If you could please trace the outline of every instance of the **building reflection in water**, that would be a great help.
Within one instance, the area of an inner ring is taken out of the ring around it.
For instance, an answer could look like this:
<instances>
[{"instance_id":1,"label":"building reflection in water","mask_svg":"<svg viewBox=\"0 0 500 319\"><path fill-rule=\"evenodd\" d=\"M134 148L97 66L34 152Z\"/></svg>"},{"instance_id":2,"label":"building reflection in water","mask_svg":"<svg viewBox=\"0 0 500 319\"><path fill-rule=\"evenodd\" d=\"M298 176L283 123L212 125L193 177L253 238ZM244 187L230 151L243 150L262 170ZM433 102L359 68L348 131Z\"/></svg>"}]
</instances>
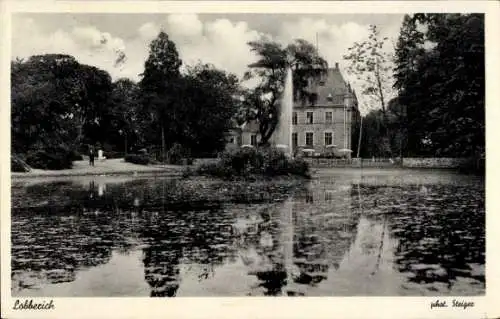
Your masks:
<instances>
[{"instance_id":1,"label":"building reflection in water","mask_svg":"<svg viewBox=\"0 0 500 319\"><path fill-rule=\"evenodd\" d=\"M484 291L484 191L479 184L466 185L444 184L380 184L363 181L350 185L343 182L319 179L307 190L300 191L283 202L267 201L254 204L228 202L192 202L186 191L172 180L138 180L117 184L97 180L72 183L60 182L27 186L12 193L12 279L13 293L46 284L68 283L74 281L80 271L109 263L114 251L124 255L131 250L143 253L138 276L150 296L207 295L206 288L215 289L225 285L226 278L242 278L236 285L217 291L221 294L333 296L338 295L400 295L445 294ZM192 192L190 196L200 196Z\"/></svg>"},{"instance_id":2,"label":"building reflection in water","mask_svg":"<svg viewBox=\"0 0 500 319\"><path fill-rule=\"evenodd\" d=\"M306 295L323 281L327 279L330 269L337 269L340 261L346 253L353 239L356 222L356 215L351 210L349 198L351 189L347 187L338 188L335 192L327 191L325 196L325 189L317 185L313 190L298 194L282 203L260 213L260 218L252 220L248 216L245 222L240 222L240 226L246 224L246 230L242 232L243 242L245 247L240 250L241 257L248 269L248 274L255 276L259 282L256 286L251 287L250 295L273 295L302 296ZM332 205L331 200L342 199L343 205Z\"/></svg>"}]
</instances>

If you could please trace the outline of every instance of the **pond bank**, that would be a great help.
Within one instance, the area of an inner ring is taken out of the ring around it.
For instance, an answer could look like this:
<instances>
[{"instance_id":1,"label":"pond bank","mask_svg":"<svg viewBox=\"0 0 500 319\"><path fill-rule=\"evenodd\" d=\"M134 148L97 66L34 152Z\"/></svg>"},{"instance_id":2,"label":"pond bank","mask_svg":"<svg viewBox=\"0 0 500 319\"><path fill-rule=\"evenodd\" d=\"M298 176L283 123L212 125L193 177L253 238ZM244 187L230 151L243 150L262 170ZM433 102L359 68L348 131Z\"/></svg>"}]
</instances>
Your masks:
<instances>
[{"instance_id":1,"label":"pond bank","mask_svg":"<svg viewBox=\"0 0 500 319\"><path fill-rule=\"evenodd\" d=\"M32 169L32 171L24 173L18 172L11 172L12 179L25 178L54 177L77 176L115 175L148 175L152 174L157 175L180 175L183 167L176 165L153 165L147 166L129 163L124 161L123 159L109 159L101 161L96 161L94 166L89 166L88 161L77 161L73 162L73 168L60 170L52 170Z\"/></svg>"}]
</instances>

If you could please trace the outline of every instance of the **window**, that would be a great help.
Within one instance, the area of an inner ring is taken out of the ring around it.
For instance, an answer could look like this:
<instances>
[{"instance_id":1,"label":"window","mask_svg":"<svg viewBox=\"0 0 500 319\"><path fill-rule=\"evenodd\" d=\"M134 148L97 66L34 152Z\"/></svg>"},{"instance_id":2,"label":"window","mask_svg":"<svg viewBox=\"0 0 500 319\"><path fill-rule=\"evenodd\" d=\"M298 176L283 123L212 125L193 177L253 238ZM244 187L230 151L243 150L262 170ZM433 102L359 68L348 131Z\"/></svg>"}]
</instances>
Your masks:
<instances>
[{"instance_id":1,"label":"window","mask_svg":"<svg viewBox=\"0 0 500 319\"><path fill-rule=\"evenodd\" d=\"M324 135L324 140L325 146L332 145L333 143L333 133L331 132L325 132Z\"/></svg>"},{"instance_id":2,"label":"window","mask_svg":"<svg viewBox=\"0 0 500 319\"><path fill-rule=\"evenodd\" d=\"M329 201L333 200L333 198L334 192L331 190L326 190L325 193L325 201Z\"/></svg>"},{"instance_id":3,"label":"window","mask_svg":"<svg viewBox=\"0 0 500 319\"><path fill-rule=\"evenodd\" d=\"M298 136L297 132L293 132L292 135L292 147L295 148L297 147L298 143Z\"/></svg>"},{"instance_id":4,"label":"window","mask_svg":"<svg viewBox=\"0 0 500 319\"><path fill-rule=\"evenodd\" d=\"M313 106L315 105L318 99L318 94L314 93L310 93L312 94L309 94L309 103Z\"/></svg>"},{"instance_id":5,"label":"window","mask_svg":"<svg viewBox=\"0 0 500 319\"><path fill-rule=\"evenodd\" d=\"M251 145L253 146L257 146L257 136L256 134L252 134L251 137Z\"/></svg>"},{"instance_id":6,"label":"window","mask_svg":"<svg viewBox=\"0 0 500 319\"><path fill-rule=\"evenodd\" d=\"M313 112L307 112L306 114L307 120L307 124L313 124Z\"/></svg>"},{"instance_id":7,"label":"window","mask_svg":"<svg viewBox=\"0 0 500 319\"><path fill-rule=\"evenodd\" d=\"M325 121L328 125L329 124L333 123L333 113L331 112L325 112Z\"/></svg>"},{"instance_id":8,"label":"window","mask_svg":"<svg viewBox=\"0 0 500 319\"><path fill-rule=\"evenodd\" d=\"M306 146L313 146L313 132L306 132L305 138L305 142Z\"/></svg>"},{"instance_id":9,"label":"window","mask_svg":"<svg viewBox=\"0 0 500 319\"><path fill-rule=\"evenodd\" d=\"M235 144L235 138L234 137L230 137L230 141L228 141L232 144Z\"/></svg>"},{"instance_id":10,"label":"window","mask_svg":"<svg viewBox=\"0 0 500 319\"><path fill-rule=\"evenodd\" d=\"M306 203L313 203L314 199L312 193L309 193L309 191L306 195Z\"/></svg>"},{"instance_id":11,"label":"window","mask_svg":"<svg viewBox=\"0 0 500 319\"><path fill-rule=\"evenodd\" d=\"M297 125L297 112L293 112L292 117L292 123L293 125Z\"/></svg>"}]
</instances>

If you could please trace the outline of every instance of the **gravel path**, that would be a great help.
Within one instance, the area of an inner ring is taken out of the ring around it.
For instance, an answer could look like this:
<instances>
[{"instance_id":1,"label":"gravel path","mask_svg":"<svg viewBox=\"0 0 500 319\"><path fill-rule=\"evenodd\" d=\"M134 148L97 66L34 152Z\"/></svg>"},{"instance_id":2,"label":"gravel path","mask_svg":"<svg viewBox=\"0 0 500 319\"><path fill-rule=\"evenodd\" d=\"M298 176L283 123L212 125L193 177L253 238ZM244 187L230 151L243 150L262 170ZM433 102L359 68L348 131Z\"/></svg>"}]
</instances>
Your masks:
<instances>
[{"instance_id":1,"label":"gravel path","mask_svg":"<svg viewBox=\"0 0 500 319\"><path fill-rule=\"evenodd\" d=\"M182 166L172 165L139 165L126 162L122 159L108 159L104 160L95 160L95 166L89 166L88 161L77 161L73 162L73 168L61 170L48 170L34 169L30 172L25 173L15 172L11 173L12 178L24 178L58 176L74 176L97 175L113 175L130 174L132 175L144 173L167 173L177 174L182 170Z\"/></svg>"}]
</instances>

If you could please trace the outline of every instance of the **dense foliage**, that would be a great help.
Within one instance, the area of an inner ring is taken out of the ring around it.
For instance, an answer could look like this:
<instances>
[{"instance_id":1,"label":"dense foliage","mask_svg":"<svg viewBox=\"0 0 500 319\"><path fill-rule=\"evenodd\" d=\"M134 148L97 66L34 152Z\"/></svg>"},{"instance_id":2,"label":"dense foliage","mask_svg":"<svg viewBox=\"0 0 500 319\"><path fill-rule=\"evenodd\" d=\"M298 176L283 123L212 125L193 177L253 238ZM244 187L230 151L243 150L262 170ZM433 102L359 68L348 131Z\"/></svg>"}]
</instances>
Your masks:
<instances>
[{"instance_id":1,"label":"dense foliage","mask_svg":"<svg viewBox=\"0 0 500 319\"><path fill-rule=\"evenodd\" d=\"M361 157L429 156L434 157L467 157L484 158L485 150L485 109L484 98L485 94L484 61L484 16L480 14L417 14L405 16L395 51L395 87L398 91L398 95L387 103L386 111L380 108L370 111L363 119L361 134Z\"/></svg>"},{"instance_id":2,"label":"dense foliage","mask_svg":"<svg viewBox=\"0 0 500 319\"><path fill-rule=\"evenodd\" d=\"M51 148L53 149L48 149L32 151L27 154L26 161L31 167L41 169L57 170L66 169L72 168L73 158L72 152L64 148Z\"/></svg>"},{"instance_id":3,"label":"dense foliage","mask_svg":"<svg viewBox=\"0 0 500 319\"><path fill-rule=\"evenodd\" d=\"M285 47L276 42L264 38L260 40L249 42L250 50L257 55L257 61L249 65L249 70L245 75L244 80L255 78L259 79L259 83L255 89L244 91L239 115L242 121L249 120L258 120L261 139L260 145L266 145L273 133L278 123L280 105L279 100L282 96L287 69L291 68L293 75L294 100L309 100L313 98L315 92L308 92L307 88L309 79L325 73L328 66L326 61L318 53L315 47L305 40L299 39Z\"/></svg>"},{"instance_id":4,"label":"dense foliage","mask_svg":"<svg viewBox=\"0 0 500 319\"><path fill-rule=\"evenodd\" d=\"M149 156L144 154L127 154L124 158L125 161L130 163L143 165L147 165L151 163L151 160Z\"/></svg>"},{"instance_id":5,"label":"dense foliage","mask_svg":"<svg viewBox=\"0 0 500 319\"><path fill-rule=\"evenodd\" d=\"M260 145L266 145L277 124L286 71L289 67L293 70L294 100L312 99L314 94L308 91L308 79L326 72L327 64L313 45L302 39L285 46L266 38L248 43L250 51L256 54L257 60L251 64L243 80L258 79L255 89L243 89L236 76L204 63L184 67L175 44L164 31L151 44L139 83L126 79L112 80L108 73L95 67L79 63L74 57L62 54L35 55L25 60L17 59L11 62L11 120L12 154L21 156L31 167L57 169L70 168L73 160L81 159L90 146L103 149L108 158L136 153L146 148L154 159L184 164L186 159L216 154L225 148L225 134L235 118L241 121L257 120L261 136ZM380 37L376 27L372 25L369 39L352 46L345 57L350 63L349 72L364 82L362 95L374 101L372 110L355 129L353 146L360 140L361 157L430 156L457 156L485 157L485 135L484 14L416 14L405 16L394 56L389 58L382 48L387 39ZM307 175L307 167L298 161L292 161L269 149L256 151L247 149L224 153L218 164L204 169L239 175L250 173L269 175L292 174ZM398 92L397 97L388 101L389 61L394 60L394 87ZM128 161L147 164L142 155L127 156ZM12 165L22 169L16 162Z\"/></svg>"},{"instance_id":6,"label":"dense foliage","mask_svg":"<svg viewBox=\"0 0 500 319\"><path fill-rule=\"evenodd\" d=\"M253 178L257 176L265 176L269 177L278 176L289 176L294 175L309 178L309 166L303 159L292 159L288 157L280 150L270 147L258 148L260 149L250 148L244 148L228 151L221 153L220 158L215 162L202 164L195 170L195 174L213 176L224 178L242 177Z\"/></svg>"},{"instance_id":7,"label":"dense foliage","mask_svg":"<svg viewBox=\"0 0 500 319\"><path fill-rule=\"evenodd\" d=\"M200 63L187 69L185 73L181 74L180 69L182 62L179 57L175 44L171 41L166 33L161 32L157 38L151 43L149 56L145 64L145 70L139 84L141 91L141 101L143 113L150 115L144 117L147 123L145 135L150 144L161 146L163 157L166 161L166 151L177 143L190 150L193 154L206 153L221 151L225 145L224 134L231 124L231 119L236 112L236 105L234 101L234 96L239 87L238 78L234 75L217 69L210 65Z\"/></svg>"},{"instance_id":8,"label":"dense foliage","mask_svg":"<svg viewBox=\"0 0 500 319\"><path fill-rule=\"evenodd\" d=\"M184 164L192 164L193 160L190 153L189 149L185 148L181 144L175 143L169 150L167 153L167 160L169 164L173 164L177 165Z\"/></svg>"},{"instance_id":9,"label":"dense foliage","mask_svg":"<svg viewBox=\"0 0 500 319\"><path fill-rule=\"evenodd\" d=\"M407 139L406 108L400 104L398 98L394 98L388 102L388 104L385 115L381 109L372 110L363 118L361 142L360 147L360 156L365 158L376 157L401 157L407 144ZM359 126L355 129L359 132Z\"/></svg>"},{"instance_id":10,"label":"dense foliage","mask_svg":"<svg viewBox=\"0 0 500 319\"><path fill-rule=\"evenodd\" d=\"M461 156L484 156L485 148L485 95L484 14L416 14L405 16L396 50L396 87L399 91L399 102L407 108L407 138L406 155Z\"/></svg>"},{"instance_id":11,"label":"dense foliage","mask_svg":"<svg viewBox=\"0 0 500 319\"><path fill-rule=\"evenodd\" d=\"M240 85L236 76L208 65L200 63L181 73L180 68L182 64L175 46L166 33L162 32L150 43L150 51L140 83L135 83L129 79L119 79L113 82L107 72L94 67L81 64L72 56L57 54L33 56L26 60L12 60L12 149L14 154L23 154L31 166L42 168L68 168L65 158L82 159L74 156L74 152L87 153L90 145L103 150L108 158L137 152L141 149L162 149L156 158L165 161L170 157L174 158L176 154L166 154L174 145L182 145L183 154L198 156L202 154L215 154L225 147L224 134L230 126L237 109L235 97Z\"/></svg>"},{"instance_id":12,"label":"dense foliage","mask_svg":"<svg viewBox=\"0 0 500 319\"><path fill-rule=\"evenodd\" d=\"M13 155L11 155L11 171L14 172L27 172L31 171L31 167L22 159L17 156Z\"/></svg>"},{"instance_id":13,"label":"dense foliage","mask_svg":"<svg viewBox=\"0 0 500 319\"><path fill-rule=\"evenodd\" d=\"M94 67L80 64L72 56L57 54L48 54L31 57L25 61L21 60L16 60L11 63L11 91L12 111L11 115L12 151L16 154L30 154L26 157L28 164L41 168L66 168L72 165L65 160L71 156L71 152L79 148L84 144L103 135L104 121L106 110L111 92L111 79L108 73ZM44 159L49 162L43 164Z\"/></svg>"},{"instance_id":14,"label":"dense foliage","mask_svg":"<svg viewBox=\"0 0 500 319\"><path fill-rule=\"evenodd\" d=\"M57 145L62 142L66 144L82 136L83 126L91 122L90 115L87 119L83 113L85 109L90 113L98 113L91 107L96 105L87 95L84 91L86 87L84 73L98 70L81 65L72 57L64 55L46 55L44 56L33 56L26 61L18 60L12 62L11 82L12 86L11 92L12 106L12 147L15 152L24 152L34 147L38 144L44 144L49 145L53 143Z\"/></svg>"}]
</instances>

